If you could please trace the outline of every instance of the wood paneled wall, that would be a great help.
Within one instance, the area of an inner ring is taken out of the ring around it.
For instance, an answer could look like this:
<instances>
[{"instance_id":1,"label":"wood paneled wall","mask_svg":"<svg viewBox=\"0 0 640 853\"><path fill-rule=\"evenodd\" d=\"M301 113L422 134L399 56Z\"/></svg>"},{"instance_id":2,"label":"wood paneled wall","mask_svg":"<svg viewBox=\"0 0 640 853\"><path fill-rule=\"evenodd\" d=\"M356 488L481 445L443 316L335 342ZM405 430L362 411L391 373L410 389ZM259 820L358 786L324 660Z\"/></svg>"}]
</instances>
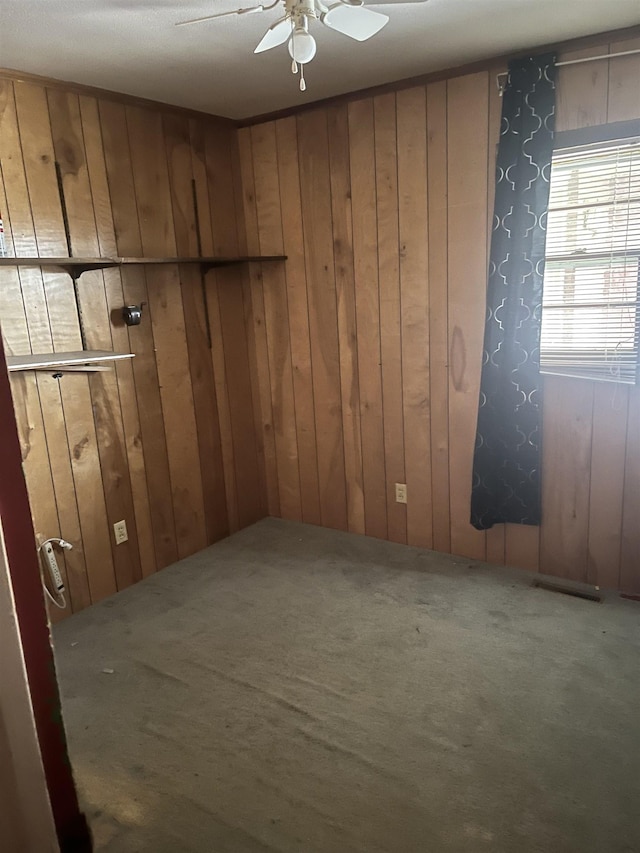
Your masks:
<instances>
[{"instance_id":1,"label":"wood paneled wall","mask_svg":"<svg viewBox=\"0 0 640 853\"><path fill-rule=\"evenodd\" d=\"M36 531L41 537L61 535L75 545L61 560L72 611L80 609L268 514L633 591L640 588L640 396L636 388L556 378L544 378L544 523L540 529L506 525L481 534L468 524L471 468L479 380L494 163L501 104L493 70L307 111L235 132L232 124L27 82L0 80L0 202L10 254L50 256L68 254L56 172L59 163L73 255L174 255L288 254L287 263L210 271L203 287L196 267L164 265L86 272L80 280L80 299L89 347L135 352L136 358L104 374L13 374L12 383ZM8 354L80 349L81 341L71 279L47 267L0 270L0 325ZM558 99L558 130L640 117L638 56L561 69ZM142 325L128 329L117 320L121 305L146 302ZM130 542L115 546L112 524L125 518ZM407 483L408 504L395 503L396 482ZM612 51L635 48L637 40L609 45ZM205 316L205 297L212 331L209 347ZM604 44L581 53L607 52Z\"/></svg>"},{"instance_id":2,"label":"wood paneled wall","mask_svg":"<svg viewBox=\"0 0 640 853\"><path fill-rule=\"evenodd\" d=\"M230 268L207 274L204 292L197 267L162 265L85 272L78 283L88 348L133 352L136 357L107 373L63 375L27 372L12 375L13 393L36 532L41 537L64 536L75 548L59 559L74 612L262 517L266 513L257 448L247 332L252 326L249 281L245 270ZM66 256L68 252L56 173L59 164L73 255L184 256L202 254L237 255L244 236L242 210L235 205L238 164L235 129L230 124L96 98L30 82L0 81L0 202L10 255ZM71 278L50 268L4 268L0 272L0 321L7 354L82 349ZM118 318L122 305L145 303L142 324L128 329ZM130 541L116 547L112 525L125 518ZM212 346L207 341L204 295L208 301ZM194 186L199 214L199 234L194 211Z\"/></svg>"},{"instance_id":3,"label":"wood paneled wall","mask_svg":"<svg viewBox=\"0 0 640 853\"><path fill-rule=\"evenodd\" d=\"M640 589L640 389L580 380L544 377L544 521L541 529L509 525L478 533L469 523L469 503L485 307L485 294L495 157L501 106L493 70L305 112L238 131L248 247L252 253L288 253L287 266L251 270L257 400L270 514L533 570L629 591ZM639 56L563 68L559 71L558 128L563 130L640 117ZM579 55L595 55L640 47L639 40L597 46ZM408 505L395 503L394 483L407 483Z\"/></svg>"}]
</instances>

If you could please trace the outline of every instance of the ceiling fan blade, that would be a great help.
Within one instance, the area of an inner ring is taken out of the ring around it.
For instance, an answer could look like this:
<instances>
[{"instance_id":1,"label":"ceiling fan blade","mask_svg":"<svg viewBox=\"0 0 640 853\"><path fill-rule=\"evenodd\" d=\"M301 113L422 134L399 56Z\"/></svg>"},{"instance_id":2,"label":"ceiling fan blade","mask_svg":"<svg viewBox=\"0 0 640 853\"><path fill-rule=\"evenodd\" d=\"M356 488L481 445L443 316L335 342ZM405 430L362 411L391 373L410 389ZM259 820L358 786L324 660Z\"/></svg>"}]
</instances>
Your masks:
<instances>
[{"instance_id":1,"label":"ceiling fan blade","mask_svg":"<svg viewBox=\"0 0 640 853\"><path fill-rule=\"evenodd\" d=\"M230 16L247 14L264 11L264 5L259 5L254 7L242 8L231 11L224 12L188 20L177 22L174 26L183 26L200 23L219 18Z\"/></svg>"},{"instance_id":2,"label":"ceiling fan blade","mask_svg":"<svg viewBox=\"0 0 640 853\"><path fill-rule=\"evenodd\" d=\"M321 21L330 28L358 41L364 41L370 38L382 29L389 20L388 16L380 13L369 10L363 6L349 6L339 2L331 6L321 17Z\"/></svg>"},{"instance_id":3,"label":"ceiling fan blade","mask_svg":"<svg viewBox=\"0 0 640 853\"><path fill-rule=\"evenodd\" d=\"M286 17L271 25L253 52L258 53L263 52L278 46L286 42L291 35L292 30L290 17Z\"/></svg>"}]
</instances>

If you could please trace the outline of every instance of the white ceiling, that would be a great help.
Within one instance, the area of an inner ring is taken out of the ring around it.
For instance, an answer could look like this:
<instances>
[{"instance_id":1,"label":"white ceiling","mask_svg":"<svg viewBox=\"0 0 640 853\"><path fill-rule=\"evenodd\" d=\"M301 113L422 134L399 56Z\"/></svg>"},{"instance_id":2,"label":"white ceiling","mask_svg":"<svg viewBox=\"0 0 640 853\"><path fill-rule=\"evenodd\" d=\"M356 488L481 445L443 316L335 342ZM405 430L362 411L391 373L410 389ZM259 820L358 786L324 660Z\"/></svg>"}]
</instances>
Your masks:
<instances>
[{"instance_id":1,"label":"white ceiling","mask_svg":"<svg viewBox=\"0 0 640 853\"><path fill-rule=\"evenodd\" d=\"M311 26L318 43L317 57L307 67L307 92L302 94L291 71L286 45L256 56L252 52L266 28L282 14L279 8L259 14L224 18L194 26L174 28L177 21L256 4L256 0L0 0L0 66L95 86L235 118L253 116L342 93L551 42L640 24L640 0L430 0L423 4L376 7L390 16L390 23L369 42L357 43L316 23Z\"/></svg>"}]
</instances>

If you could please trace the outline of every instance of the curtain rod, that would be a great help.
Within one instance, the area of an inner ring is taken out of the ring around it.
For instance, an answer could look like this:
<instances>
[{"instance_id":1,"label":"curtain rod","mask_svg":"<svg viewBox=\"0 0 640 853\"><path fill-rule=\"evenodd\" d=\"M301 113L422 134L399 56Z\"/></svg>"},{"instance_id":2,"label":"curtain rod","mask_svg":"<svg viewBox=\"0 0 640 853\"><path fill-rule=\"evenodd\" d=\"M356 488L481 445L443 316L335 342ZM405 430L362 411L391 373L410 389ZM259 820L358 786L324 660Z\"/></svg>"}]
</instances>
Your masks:
<instances>
[{"instance_id":1,"label":"curtain rod","mask_svg":"<svg viewBox=\"0 0 640 853\"><path fill-rule=\"evenodd\" d=\"M588 62L603 60L608 60L620 57L640 54L640 48L611 54L599 55L595 56L563 61L554 63L556 67L566 66ZM504 86L501 79L508 77L508 72L501 72L496 75L497 85L501 95L504 93Z\"/></svg>"}]
</instances>

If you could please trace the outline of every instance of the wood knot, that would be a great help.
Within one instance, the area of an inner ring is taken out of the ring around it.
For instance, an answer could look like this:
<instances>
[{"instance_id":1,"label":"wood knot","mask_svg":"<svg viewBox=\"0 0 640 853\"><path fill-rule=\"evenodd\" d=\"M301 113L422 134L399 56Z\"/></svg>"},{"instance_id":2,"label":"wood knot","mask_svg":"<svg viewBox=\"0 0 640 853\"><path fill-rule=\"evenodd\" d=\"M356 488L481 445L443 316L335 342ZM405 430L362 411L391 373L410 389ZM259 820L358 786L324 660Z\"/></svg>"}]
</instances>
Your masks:
<instances>
[{"instance_id":1,"label":"wood knot","mask_svg":"<svg viewBox=\"0 0 640 853\"><path fill-rule=\"evenodd\" d=\"M82 440L75 445L73 449L73 455L74 459L79 460L85 448L89 442L89 437L85 436Z\"/></svg>"},{"instance_id":2,"label":"wood knot","mask_svg":"<svg viewBox=\"0 0 640 853\"><path fill-rule=\"evenodd\" d=\"M65 172L74 174L78 173L83 163L83 159L79 154L78 149L68 142L67 142L62 146L61 160L65 168Z\"/></svg>"}]
</instances>

